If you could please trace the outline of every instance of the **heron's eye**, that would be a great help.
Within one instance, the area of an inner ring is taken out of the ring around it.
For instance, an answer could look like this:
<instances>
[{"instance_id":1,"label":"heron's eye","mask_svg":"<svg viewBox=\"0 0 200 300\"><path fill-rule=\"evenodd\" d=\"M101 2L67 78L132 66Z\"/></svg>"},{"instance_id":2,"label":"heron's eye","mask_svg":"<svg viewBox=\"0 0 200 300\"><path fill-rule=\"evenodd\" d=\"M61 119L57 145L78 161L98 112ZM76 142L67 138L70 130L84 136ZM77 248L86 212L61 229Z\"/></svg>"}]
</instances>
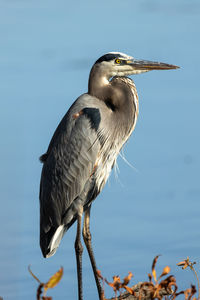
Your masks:
<instances>
[{"instance_id":1,"label":"heron's eye","mask_svg":"<svg viewBox=\"0 0 200 300\"><path fill-rule=\"evenodd\" d=\"M115 62L117 64L121 64L121 60L120 59L116 59Z\"/></svg>"}]
</instances>

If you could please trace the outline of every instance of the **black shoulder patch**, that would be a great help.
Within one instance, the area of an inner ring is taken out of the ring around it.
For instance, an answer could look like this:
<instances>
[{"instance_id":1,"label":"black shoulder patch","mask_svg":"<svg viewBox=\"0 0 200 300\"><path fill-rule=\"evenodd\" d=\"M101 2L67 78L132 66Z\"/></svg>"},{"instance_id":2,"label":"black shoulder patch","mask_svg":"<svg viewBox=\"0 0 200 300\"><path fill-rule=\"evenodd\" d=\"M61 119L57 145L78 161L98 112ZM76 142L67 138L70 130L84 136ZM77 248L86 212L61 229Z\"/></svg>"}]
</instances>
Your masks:
<instances>
[{"instance_id":1,"label":"black shoulder patch","mask_svg":"<svg viewBox=\"0 0 200 300\"><path fill-rule=\"evenodd\" d=\"M90 120L91 128L96 130L96 131L98 130L101 119L101 117L99 109L95 108L84 108L82 111L85 116Z\"/></svg>"},{"instance_id":2,"label":"black shoulder patch","mask_svg":"<svg viewBox=\"0 0 200 300\"><path fill-rule=\"evenodd\" d=\"M39 157L40 162L43 163L47 160L48 154L46 153L42 155Z\"/></svg>"}]
</instances>

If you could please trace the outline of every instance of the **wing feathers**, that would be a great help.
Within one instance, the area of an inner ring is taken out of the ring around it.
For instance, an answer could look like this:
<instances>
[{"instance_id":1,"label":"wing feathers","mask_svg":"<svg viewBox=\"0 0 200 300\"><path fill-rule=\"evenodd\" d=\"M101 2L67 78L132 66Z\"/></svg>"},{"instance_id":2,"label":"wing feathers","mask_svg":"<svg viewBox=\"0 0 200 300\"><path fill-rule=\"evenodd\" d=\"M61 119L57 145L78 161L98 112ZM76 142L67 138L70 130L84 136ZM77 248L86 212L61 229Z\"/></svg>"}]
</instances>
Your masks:
<instances>
[{"instance_id":1,"label":"wing feathers","mask_svg":"<svg viewBox=\"0 0 200 300\"><path fill-rule=\"evenodd\" d=\"M43 226L47 232L51 226L57 227L62 225L62 217L76 198L81 194L88 179L89 179L95 164L100 147L100 144L97 137L97 132L96 130L99 125L100 117L98 117L96 122L93 116L94 111L96 116L100 115L97 109L90 111L90 107L76 119L70 118L69 112L62 121L62 127L67 130L60 129L61 135L57 133L54 137L54 141L50 143L47 153L42 156L41 159L44 163L42 172L40 193L41 213L42 226Z\"/></svg>"}]
</instances>

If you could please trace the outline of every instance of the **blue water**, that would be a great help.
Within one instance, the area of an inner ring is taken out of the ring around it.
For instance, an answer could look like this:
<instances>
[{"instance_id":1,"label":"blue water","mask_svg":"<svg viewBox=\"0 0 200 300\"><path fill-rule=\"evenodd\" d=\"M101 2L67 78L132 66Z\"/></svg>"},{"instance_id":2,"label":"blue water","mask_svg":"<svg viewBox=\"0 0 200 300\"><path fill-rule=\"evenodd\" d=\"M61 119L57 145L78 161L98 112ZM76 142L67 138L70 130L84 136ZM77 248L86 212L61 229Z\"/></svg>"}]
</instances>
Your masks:
<instances>
[{"instance_id":1,"label":"blue water","mask_svg":"<svg viewBox=\"0 0 200 300\"><path fill-rule=\"evenodd\" d=\"M200 11L200 2L196 0L170 0L163 2L156 0L95 1L91 0L82 1L46 0L40 1L0 0L0 134L1 140L0 155L1 159L0 178L1 183L0 194L1 203L0 220L0 295L9 300L35 299L36 281L29 275L27 268L29 264L36 275L44 282L63 265L65 274L59 285L48 293L55 299L77 299L75 258L73 246L76 229L74 225L64 238L56 255L48 260L43 259L39 247L39 205L38 196L41 166L37 158L45 152L51 137L58 123L73 101L81 94L87 90L88 74L92 65L97 58L108 51L121 51L142 59L156 60L179 65L182 69L162 72L155 71L134 77L140 100L140 113L136 128L124 150L126 159L134 168L125 163L122 158L117 159L120 171L117 179L113 173L105 188L93 205L91 217L91 228L98 267L104 276L111 280L112 276L119 274L122 278L131 270L134 275L133 283L147 279L153 257L158 254L163 254L158 263L158 274L166 264L170 266L181 288L185 288L196 281L191 273L177 268L175 264L187 256L198 262L196 270L200 270L200 220L199 216L200 206L200 123L199 119L200 103L199 95ZM83 259L84 295L87 300L98 299L89 260L85 249ZM106 289L107 298L112 295L112 290Z\"/></svg>"}]
</instances>

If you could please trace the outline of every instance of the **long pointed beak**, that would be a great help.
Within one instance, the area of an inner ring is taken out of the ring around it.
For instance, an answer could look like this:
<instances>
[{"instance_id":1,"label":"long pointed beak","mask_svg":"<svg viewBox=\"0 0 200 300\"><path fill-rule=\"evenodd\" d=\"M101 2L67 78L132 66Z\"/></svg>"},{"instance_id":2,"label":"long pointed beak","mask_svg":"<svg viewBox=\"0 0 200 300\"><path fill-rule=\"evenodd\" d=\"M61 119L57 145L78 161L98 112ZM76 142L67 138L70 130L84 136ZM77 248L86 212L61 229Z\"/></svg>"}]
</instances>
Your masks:
<instances>
[{"instance_id":1,"label":"long pointed beak","mask_svg":"<svg viewBox=\"0 0 200 300\"><path fill-rule=\"evenodd\" d=\"M127 64L131 66L137 71L142 71L159 70L177 69L179 68L179 66L168 64L160 62L156 62L144 60L138 60L132 59L134 60L127 61Z\"/></svg>"}]
</instances>

